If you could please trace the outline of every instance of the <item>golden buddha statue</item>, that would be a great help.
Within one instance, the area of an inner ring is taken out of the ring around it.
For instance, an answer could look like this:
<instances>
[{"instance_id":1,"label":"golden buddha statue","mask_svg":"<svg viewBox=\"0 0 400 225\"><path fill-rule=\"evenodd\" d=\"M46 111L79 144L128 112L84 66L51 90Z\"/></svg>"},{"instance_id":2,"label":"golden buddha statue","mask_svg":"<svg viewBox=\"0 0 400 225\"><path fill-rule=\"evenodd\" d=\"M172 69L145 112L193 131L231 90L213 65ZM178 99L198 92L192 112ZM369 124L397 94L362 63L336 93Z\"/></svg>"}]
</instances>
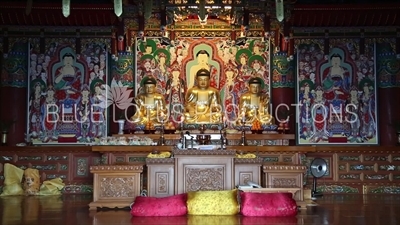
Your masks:
<instances>
[{"instance_id":1,"label":"golden buddha statue","mask_svg":"<svg viewBox=\"0 0 400 225\"><path fill-rule=\"evenodd\" d=\"M132 123L142 124L147 126L152 125L160 125L163 117L166 119L167 111L165 100L163 95L156 92L156 82L157 82L154 78L150 77L145 77L142 83L143 89L143 93L141 93L135 98L136 104L136 111L134 115L130 119Z\"/></svg>"},{"instance_id":2,"label":"golden buddha statue","mask_svg":"<svg viewBox=\"0 0 400 225\"><path fill-rule=\"evenodd\" d=\"M220 101L220 95L218 90L210 86L210 72L206 69L199 69L196 74L196 82L198 83L188 90L186 95L185 102L185 123L190 124L215 124L221 122L222 112Z\"/></svg>"},{"instance_id":3,"label":"golden buddha statue","mask_svg":"<svg viewBox=\"0 0 400 225\"><path fill-rule=\"evenodd\" d=\"M255 122L262 125L271 125L275 123L274 117L270 114L270 100L268 95L261 92L263 84L262 79L258 77L254 77L249 80L249 91L243 94L240 98L239 113L238 124L241 124L244 120L244 125L248 126L252 126Z\"/></svg>"}]
</instances>

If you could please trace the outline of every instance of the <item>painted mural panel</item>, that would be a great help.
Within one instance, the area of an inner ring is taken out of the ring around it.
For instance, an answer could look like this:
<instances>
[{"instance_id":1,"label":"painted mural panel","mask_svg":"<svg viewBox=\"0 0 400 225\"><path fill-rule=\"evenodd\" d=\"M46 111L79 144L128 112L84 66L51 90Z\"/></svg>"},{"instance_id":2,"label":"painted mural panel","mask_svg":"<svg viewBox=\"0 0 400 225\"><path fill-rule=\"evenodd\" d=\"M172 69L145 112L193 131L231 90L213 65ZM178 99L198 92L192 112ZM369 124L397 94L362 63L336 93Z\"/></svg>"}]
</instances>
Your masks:
<instances>
[{"instance_id":1,"label":"painted mural panel","mask_svg":"<svg viewBox=\"0 0 400 225\"><path fill-rule=\"evenodd\" d=\"M273 55L272 64L272 76L271 74L272 86L274 88L286 88L284 87L294 88L295 84L295 67L293 61L294 60L287 57L289 57L286 52L278 52Z\"/></svg>"},{"instance_id":2,"label":"painted mural panel","mask_svg":"<svg viewBox=\"0 0 400 225\"><path fill-rule=\"evenodd\" d=\"M97 138L106 135L106 121L105 108L100 105L103 101L100 97L107 83L107 54L106 41L102 39L81 39L82 45L81 52L76 52L76 38L50 38L45 41L44 53L40 51L40 43L39 39L32 39L30 43L29 72L29 91L28 114L28 133L33 143L67 143L90 142Z\"/></svg>"},{"instance_id":3,"label":"painted mural panel","mask_svg":"<svg viewBox=\"0 0 400 225\"><path fill-rule=\"evenodd\" d=\"M175 123L179 123L184 101L186 91L194 85L196 72L201 68L205 68L209 70L211 74L211 81L210 85L220 91L222 105L226 112L225 116L232 122L237 118L237 109L236 107L239 103L239 97L248 90L248 86L247 81L252 77L261 77L265 85L263 92L270 94L270 68L269 42L265 42L260 38L249 38L238 46L228 38L177 38L169 44L162 43L162 39L152 39L148 38L144 40L140 39L136 40L136 87L135 89L137 94L143 91L141 87L141 81L146 77L153 77L158 81L157 86L157 91L165 96L166 101L169 105L169 121Z\"/></svg>"},{"instance_id":4,"label":"painted mural panel","mask_svg":"<svg viewBox=\"0 0 400 225\"><path fill-rule=\"evenodd\" d=\"M380 88L400 87L400 58L397 57L396 50L396 38L379 38L376 42L377 74L379 82L378 84Z\"/></svg>"},{"instance_id":5,"label":"painted mural panel","mask_svg":"<svg viewBox=\"0 0 400 225\"><path fill-rule=\"evenodd\" d=\"M297 100L298 105L297 134L298 144L331 144L335 145L340 144L378 144L376 91L375 66L375 46L372 40L365 40L364 53L360 55L360 39L330 39L330 45L329 54L324 55L324 39L303 39L298 41L298 67Z\"/></svg>"}]
</instances>

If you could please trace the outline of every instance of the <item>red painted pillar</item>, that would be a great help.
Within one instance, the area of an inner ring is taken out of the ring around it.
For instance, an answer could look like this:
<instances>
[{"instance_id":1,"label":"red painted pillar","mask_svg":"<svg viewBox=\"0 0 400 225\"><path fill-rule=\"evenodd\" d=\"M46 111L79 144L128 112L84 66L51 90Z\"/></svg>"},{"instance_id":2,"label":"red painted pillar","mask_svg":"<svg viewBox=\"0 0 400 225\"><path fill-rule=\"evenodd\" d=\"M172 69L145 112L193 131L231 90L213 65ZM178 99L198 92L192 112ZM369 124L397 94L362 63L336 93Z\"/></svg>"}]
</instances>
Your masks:
<instances>
[{"instance_id":1,"label":"red painted pillar","mask_svg":"<svg viewBox=\"0 0 400 225\"><path fill-rule=\"evenodd\" d=\"M377 117L378 119L380 139L380 145L385 146L393 146L397 144L397 138L396 131L393 126L394 121L400 121L400 116L399 112L400 110L400 106L397 98L393 96L400 96L400 88L378 88L379 92L378 105L379 108Z\"/></svg>"},{"instance_id":2,"label":"red painted pillar","mask_svg":"<svg viewBox=\"0 0 400 225\"><path fill-rule=\"evenodd\" d=\"M378 112L376 116L377 120L377 128L379 131L379 143L383 146L393 146L397 144L397 135L393 125L395 121L400 121L400 105L397 97L400 96L400 89L398 85L400 72L394 73L390 66L400 62L396 57L397 50L393 48L393 45L400 46L400 43L396 43L390 40L378 40L376 45L377 65L377 81L378 91L377 102Z\"/></svg>"},{"instance_id":3,"label":"red painted pillar","mask_svg":"<svg viewBox=\"0 0 400 225\"><path fill-rule=\"evenodd\" d=\"M18 143L25 142L25 134L27 131L26 127L27 121L27 101L26 103L27 95L27 88L24 87L22 88L5 86L1 88L1 95L0 104L2 105L1 110L1 121L7 122L12 121L16 121L10 127L8 134L8 146L14 146Z\"/></svg>"},{"instance_id":4,"label":"red painted pillar","mask_svg":"<svg viewBox=\"0 0 400 225\"><path fill-rule=\"evenodd\" d=\"M0 120L6 124L11 124L8 130L8 135L7 142L9 146L15 146L17 143L24 142L27 123L27 77L28 59L28 44L25 40L17 38L9 38L14 40L12 41L5 41L3 47L3 53L7 53L2 61L1 76L0 105L1 103ZM16 122L11 123L12 121Z\"/></svg>"},{"instance_id":5,"label":"red painted pillar","mask_svg":"<svg viewBox=\"0 0 400 225\"><path fill-rule=\"evenodd\" d=\"M273 76L271 84L272 84L272 89L271 93L273 108L273 114L276 119L278 125L280 120L285 120L279 112L282 110L289 108L290 112L289 127L289 131L286 133L295 133L296 106L294 106L295 102L294 73L295 75L294 66L294 61L288 58L287 52L276 52L270 57L274 57L273 58L271 66L272 68L271 72Z\"/></svg>"}]
</instances>

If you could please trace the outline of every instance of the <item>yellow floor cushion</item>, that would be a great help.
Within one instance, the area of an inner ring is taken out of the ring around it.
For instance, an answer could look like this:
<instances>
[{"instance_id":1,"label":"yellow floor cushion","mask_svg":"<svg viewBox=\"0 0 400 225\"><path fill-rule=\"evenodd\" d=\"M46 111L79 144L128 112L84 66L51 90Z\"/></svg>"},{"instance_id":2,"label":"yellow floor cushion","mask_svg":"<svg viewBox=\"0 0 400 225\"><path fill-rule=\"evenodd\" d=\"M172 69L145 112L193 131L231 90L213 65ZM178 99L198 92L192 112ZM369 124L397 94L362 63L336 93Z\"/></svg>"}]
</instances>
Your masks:
<instances>
[{"instance_id":1,"label":"yellow floor cushion","mask_svg":"<svg viewBox=\"0 0 400 225\"><path fill-rule=\"evenodd\" d=\"M17 195L23 195L24 191L21 184L22 178L23 178L24 170L17 167L11 164L7 163L5 163L4 168L4 178L5 176L3 191L0 196Z\"/></svg>"},{"instance_id":2,"label":"yellow floor cushion","mask_svg":"<svg viewBox=\"0 0 400 225\"><path fill-rule=\"evenodd\" d=\"M189 215L234 215L239 213L239 205L237 199L237 195L238 193L236 189L235 190L213 191L196 191L188 192L187 206Z\"/></svg>"}]
</instances>

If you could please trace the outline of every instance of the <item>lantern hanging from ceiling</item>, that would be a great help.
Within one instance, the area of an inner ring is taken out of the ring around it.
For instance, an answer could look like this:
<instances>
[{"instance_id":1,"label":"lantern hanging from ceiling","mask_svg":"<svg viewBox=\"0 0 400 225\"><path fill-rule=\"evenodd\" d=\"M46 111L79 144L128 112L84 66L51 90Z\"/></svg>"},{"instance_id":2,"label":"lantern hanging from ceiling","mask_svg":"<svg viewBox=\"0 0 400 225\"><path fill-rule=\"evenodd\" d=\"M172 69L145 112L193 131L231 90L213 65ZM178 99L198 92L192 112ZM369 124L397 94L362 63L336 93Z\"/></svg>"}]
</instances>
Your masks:
<instances>
[{"instance_id":1,"label":"lantern hanging from ceiling","mask_svg":"<svg viewBox=\"0 0 400 225\"><path fill-rule=\"evenodd\" d=\"M64 17L68 17L70 14L70 0L63 0L62 3L62 12Z\"/></svg>"},{"instance_id":2,"label":"lantern hanging from ceiling","mask_svg":"<svg viewBox=\"0 0 400 225\"><path fill-rule=\"evenodd\" d=\"M276 6L276 17L279 22L282 22L284 19L284 5L283 0L275 0Z\"/></svg>"},{"instance_id":3,"label":"lantern hanging from ceiling","mask_svg":"<svg viewBox=\"0 0 400 225\"><path fill-rule=\"evenodd\" d=\"M122 4L122 0L114 0L114 14L115 12L116 16L120 17L121 16L123 11L122 6L123 8Z\"/></svg>"}]
</instances>

